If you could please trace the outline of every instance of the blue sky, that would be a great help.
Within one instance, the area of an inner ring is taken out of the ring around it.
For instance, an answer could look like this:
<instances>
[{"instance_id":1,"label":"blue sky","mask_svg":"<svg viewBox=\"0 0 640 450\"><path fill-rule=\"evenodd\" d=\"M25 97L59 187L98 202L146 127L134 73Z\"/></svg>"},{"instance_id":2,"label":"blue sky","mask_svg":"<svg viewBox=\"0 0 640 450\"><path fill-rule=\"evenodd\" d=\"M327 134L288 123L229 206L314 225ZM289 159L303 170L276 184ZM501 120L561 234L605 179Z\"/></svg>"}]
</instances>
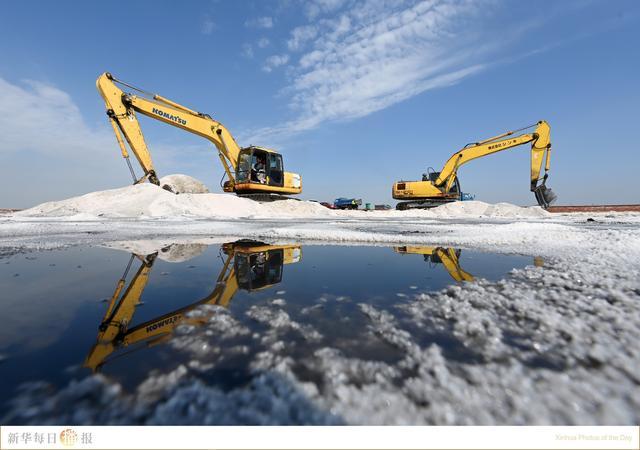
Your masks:
<instances>
[{"instance_id":1,"label":"blue sky","mask_svg":"<svg viewBox=\"0 0 640 450\"><path fill-rule=\"evenodd\" d=\"M639 203L640 150L636 134L640 97L640 1L510 1L326 0L222 1L203 2L4 2L0 10L0 164L4 188L0 193L0 207L20 207L130 183L130 177L106 118L94 81L101 72L109 71L119 78L209 114L226 125L241 143L275 147L283 153L287 170L303 174L303 198L332 201L336 196L356 196L372 202L393 204L389 191L394 180L418 179L429 165L437 169L464 144L545 119L551 124L554 151L549 184L559 196L559 203ZM223 172L211 143L150 119L140 119L159 174L185 173L204 180L215 193ZM458 172L464 190L487 202L536 203L528 189L529 153L525 146L469 163Z\"/></svg>"}]
</instances>

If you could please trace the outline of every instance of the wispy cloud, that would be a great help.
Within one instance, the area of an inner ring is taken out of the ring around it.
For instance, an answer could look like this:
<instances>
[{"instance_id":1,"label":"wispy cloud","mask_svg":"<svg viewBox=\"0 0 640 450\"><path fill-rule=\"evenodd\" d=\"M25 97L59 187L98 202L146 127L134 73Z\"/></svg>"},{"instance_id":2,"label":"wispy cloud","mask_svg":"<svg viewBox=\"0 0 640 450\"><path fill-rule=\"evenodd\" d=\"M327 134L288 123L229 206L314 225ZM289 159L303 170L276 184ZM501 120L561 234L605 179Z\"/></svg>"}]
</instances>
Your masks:
<instances>
[{"instance_id":1,"label":"wispy cloud","mask_svg":"<svg viewBox=\"0 0 640 450\"><path fill-rule=\"evenodd\" d=\"M205 35L209 35L212 33L216 26L215 22L212 20L210 16L205 16L205 17L202 22L201 29L201 33Z\"/></svg>"},{"instance_id":2,"label":"wispy cloud","mask_svg":"<svg viewBox=\"0 0 640 450\"><path fill-rule=\"evenodd\" d=\"M267 72L288 62L288 87L281 93L289 97L289 105L298 118L278 127L258 130L252 138L256 140L308 130L328 121L345 120L362 117L428 90L451 85L485 68L485 57L501 43L481 40L481 28L474 24L484 13L486 4L482 1L462 0L413 0L315 0L307 4L307 15L314 20L292 29L286 42L289 53L268 57L263 68Z\"/></svg>"},{"instance_id":3,"label":"wispy cloud","mask_svg":"<svg viewBox=\"0 0 640 450\"><path fill-rule=\"evenodd\" d=\"M253 58L254 56L253 47L249 44L246 43L242 45L242 55L247 58Z\"/></svg>"},{"instance_id":4,"label":"wispy cloud","mask_svg":"<svg viewBox=\"0 0 640 450\"><path fill-rule=\"evenodd\" d=\"M265 48L270 44L270 40L264 36L257 41L257 46L260 48Z\"/></svg>"},{"instance_id":5,"label":"wispy cloud","mask_svg":"<svg viewBox=\"0 0 640 450\"><path fill-rule=\"evenodd\" d=\"M273 55L267 58L263 67L263 71L267 72L271 72L275 68L285 65L289 60L289 55L284 54L282 55Z\"/></svg>"},{"instance_id":6,"label":"wispy cloud","mask_svg":"<svg viewBox=\"0 0 640 450\"><path fill-rule=\"evenodd\" d=\"M302 26L295 28L292 30L290 39L287 40L287 46L290 51L295 51L301 48L307 43L316 37L318 33L318 27L314 25L308 25L306 26Z\"/></svg>"},{"instance_id":7,"label":"wispy cloud","mask_svg":"<svg viewBox=\"0 0 640 450\"><path fill-rule=\"evenodd\" d=\"M3 100L0 104L0 154L19 152L60 156L91 153L95 156L107 151L107 144L113 144L113 139L103 130L95 131L86 124L77 106L67 93L51 85L35 81L25 80L22 85L13 84L0 77L0 96Z\"/></svg>"},{"instance_id":8,"label":"wispy cloud","mask_svg":"<svg viewBox=\"0 0 640 450\"><path fill-rule=\"evenodd\" d=\"M245 22L245 27L252 28L256 28L269 29L273 27L274 23L273 18L268 16L263 16L265 17L261 17L250 19Z\"/></svg>"},{"instance_id":9,"label":"wispy cloud","mask_svg":"<svg viewBox=\"0 0 640 450\"><path fill-rule=\"evenodd\" d=\"M49 84L32 81L24 81L19 84L14 84L0 77L0 167L14 169L3 171L3 184L12 188L0 192L0 204L22 207L53 198L79 194L100 188L113 187L127 181L125 166L118 159L117 145L105 119L102 127L94 128L87 124L78 107L67 93Z\"/></svg>"},{"instance_id":10,"label":"wispy cloud","mask_svg":"<svg viewBox=\"0 0 640 450\"><path fill-rule=\"evenodd\" d=\"M312 20L321 15L324 14L333 12L341 8L348 1L344 0L308 0L305 4L305 13L308 18Z\"/></svg>"}]
</instances>

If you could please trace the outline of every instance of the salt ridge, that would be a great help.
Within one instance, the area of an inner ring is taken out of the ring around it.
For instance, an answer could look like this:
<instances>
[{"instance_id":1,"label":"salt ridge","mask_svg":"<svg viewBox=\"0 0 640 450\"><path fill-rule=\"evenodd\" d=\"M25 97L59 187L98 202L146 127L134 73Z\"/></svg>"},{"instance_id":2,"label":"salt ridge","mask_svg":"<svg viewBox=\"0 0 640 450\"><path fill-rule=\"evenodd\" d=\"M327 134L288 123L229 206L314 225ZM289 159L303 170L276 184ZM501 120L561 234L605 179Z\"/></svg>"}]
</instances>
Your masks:
<instances>
[{"instance_id":1,"label":"salt ridge","mask_svg":"<svg viewBox=\"0 0 640 450\"><path fill-rule=\"evenodd\" d=\"M176 195L157 186L147 183L109 190L95 192L64 200L45 203L15 214L16 217L67 217L77 221L99 218L163 218L182 217L205 218L326 218L339 217L364 218L399 217L450 218L479 217L514 218L543 218L551 215L539 207L520 207L506 203L490 204L478 201L457 202L448 204L429 210L397 211L341 211L328 209L316 202L293 200L288 200L269 203L260 203L230 194L221 194L209 193L205 185L192 177L176 174L161 178L161 185L167 184L180 194Z\"/></svg>"}]
</instances>

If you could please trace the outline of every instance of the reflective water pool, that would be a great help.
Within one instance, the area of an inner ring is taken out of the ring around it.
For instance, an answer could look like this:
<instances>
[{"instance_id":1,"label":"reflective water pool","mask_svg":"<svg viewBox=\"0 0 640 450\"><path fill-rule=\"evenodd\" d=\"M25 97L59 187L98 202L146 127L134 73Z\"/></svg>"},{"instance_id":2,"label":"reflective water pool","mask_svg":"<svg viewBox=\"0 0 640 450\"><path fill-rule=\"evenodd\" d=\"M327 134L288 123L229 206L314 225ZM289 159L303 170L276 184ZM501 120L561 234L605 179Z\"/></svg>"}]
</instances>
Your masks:
<instances>
[{"instance_id":1,"label":"reflective water pool","mask_svg":"<svg viewBox=\"0 0 640 450\"><path fill-rule=\"evenodd\" d=\"M76 380L98 372L132 392L152 374L169 372L183 365L198 372L200 381L226 392L247 386L256 375L255 360L267 357L276 346L285 346L298 378L312 382L316 376L308 367L296 366L295 361L324 348L339 349L342 356L393 364L400 359L396 348L387 342L371 338L367 308L392 312L397 320L403 320L398 306L413 300L415 294L439 290L451 284L470 282L478 278L500 280L512 269L535 264L532 257L485 253L441 247L372 247L273 245L252 241L238 241L220 245L176 244L158 249L142 242L119 246L133 251L94 247L1 256L0 263L0 313L4 323L0 329L0 410L8 411L21 386L31 382L46 382L49 389L60 389ZM438 328L406 326L418 345L438 344L448 359L472 360L475 355L459 343L452 333ZM209 341L190 343L183 338L204 325ZM9 422L20 423L22 419L8 418ZM224 320L217 318L224 307ZM276 340L272 329L280 330ZM175 341L176 333L184 339Z\"/></svg>"}]
</instances>

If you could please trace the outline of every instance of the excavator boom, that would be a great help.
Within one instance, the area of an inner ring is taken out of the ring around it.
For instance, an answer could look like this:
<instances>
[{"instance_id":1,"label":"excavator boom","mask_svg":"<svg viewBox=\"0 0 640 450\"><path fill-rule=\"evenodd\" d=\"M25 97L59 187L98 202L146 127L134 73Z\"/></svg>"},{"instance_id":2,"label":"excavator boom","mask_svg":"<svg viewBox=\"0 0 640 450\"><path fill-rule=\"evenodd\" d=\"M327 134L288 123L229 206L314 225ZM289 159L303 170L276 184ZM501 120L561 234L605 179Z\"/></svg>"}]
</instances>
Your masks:
<instances>
[{"instance_id":1,"label":"excavator boom","mask_svg":"<svg viewBox=\"0 0 640 450\"><path fill-rule=\"evenodd\" d=\"M460 251L453 248L434 247L422 246L403 246L401 247L394 247L394 252L402 254L416 254L423 255L430 263L442 264L451 277L457 282L468 281L474 281L474 276L462 269L459 262Z\"/></svg>"},{"instance_id":2,"label":"excavator boom","mask_svg":"<svg viewBox=\"0 0 640 450\"><path fill-rule=\"evenodd\" d=\"M546 188L546 181L550 167L550 154L551 150L550 133L550 127L546 121L539 121L533 133L514 134L530 127L514 131L510 131L476 143L468 145L452 155L447 161L440 172L424 175L422 181L401 181L394 184L392 190L393 199L410 200L409 204L399 204L397 209L406 209L424 204L428 207L461 199L461 193L457 173L460 167L470 161L495 153L526 144L531 142L531 159L530 188L534 193L539 205L545 208L555 200L555 196L550 189ZM540 177L544 165L544 176Z\"/></svg>"}]
</instances>

